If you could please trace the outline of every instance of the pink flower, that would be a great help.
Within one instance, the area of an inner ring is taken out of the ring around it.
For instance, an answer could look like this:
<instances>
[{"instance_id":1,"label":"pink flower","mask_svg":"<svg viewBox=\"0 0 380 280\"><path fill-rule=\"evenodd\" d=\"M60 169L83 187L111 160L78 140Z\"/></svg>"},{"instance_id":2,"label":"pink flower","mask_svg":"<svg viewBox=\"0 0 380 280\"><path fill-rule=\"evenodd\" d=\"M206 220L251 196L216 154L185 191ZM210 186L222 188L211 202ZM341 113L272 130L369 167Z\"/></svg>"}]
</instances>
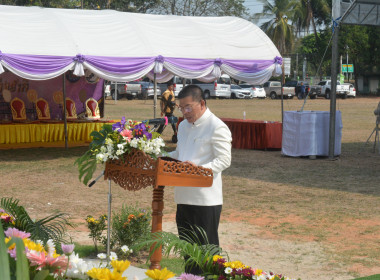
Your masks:
<instances>
[{"instance_id":1,"label":"pink flower","mask_svg":"<svg viewBox=\"0 0 380 280\"><path fill-rule=\"evenodd\" d=\"M204 277L203 276L199 276L191 274L186 273L182 273L179 277L179 279L184 280L204 280Z\"/></svg>"},{"instance_id":2,"label":"pink flower","mask_svg":"<svg viewBox=\"0 0 380 280\"><path fill-rule=\"evenodd\" d=\"M127 129L124 130L120 132L121 135L129 140L132 139L133 135L132 136L132 131L131 131Z\"/></svg>"},{"instance_id":3,"label":"pink flower","mask_svg":"<svg viewBox=\"0 0 380 280\"><path fill-rule=\"evenodd\" d=\"M30 262L31 267L32 266L38 266L36 270L39 270L45 267L49 268L51 272L52 272L60 274L66 270L69 266L68 260L65 256L61 256L55 257L55 258L44 252L35 252L29 251L26 255Z\"/></svg>"},{"instance_id":4,"label":"pink flower","mask_svg":"<svg viewBox=\"0 0 380 280\"><path fill-rule=\"evenodd\" d=\"M61 242L61 247L64 254L67 255L71 254L74 250L75 245L74 244L70 244L66 245L62 243Z\"/></svg>"},{"instance_id":5,"label":"pink flower","mask_svg":"<svg viewBox=\"0 0 380 280\"><path fill-rule=\"evenodd\" d=\"M4 232L7 237L18 237L22 239L24 238L28 238L30 237L30 233L27 233L19 230L15 228L9 228L5 231Z\"/></svg>"}]
</instances>

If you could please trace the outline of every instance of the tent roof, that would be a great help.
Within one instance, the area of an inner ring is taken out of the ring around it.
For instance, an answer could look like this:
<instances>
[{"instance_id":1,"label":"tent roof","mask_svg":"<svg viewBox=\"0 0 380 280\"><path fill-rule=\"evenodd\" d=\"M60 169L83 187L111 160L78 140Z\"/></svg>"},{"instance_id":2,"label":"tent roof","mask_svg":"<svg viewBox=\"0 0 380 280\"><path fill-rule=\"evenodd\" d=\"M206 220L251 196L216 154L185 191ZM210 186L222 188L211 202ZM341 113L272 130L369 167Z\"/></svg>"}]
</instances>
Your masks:
<instances>
[{"instance_id":1,"label":"tent roof","mask_svg":"<svg viewBox=\"0 0 380 280\"><path fill-rule=\"evenodd\" d=\"M19 75L31 79L44 79L51 78L73 68L76 75L83 75L86 68L101 77L112 80L131 80L150 73L160 73L161 80L170 78L165 71L185 77L206 77L210 79L217 77L223 72L246 81L263 81L271 76L276 64L281 64L280 54L272 42L262 30L250 22L237 17L194 17L129 13L106 10L84 10L7 6L0 5L0 75L2 65ZM35 55L49 56L42 62L38 60L38 69L33 66L37 63ZM212 66L214 60L221 71L215 71ZM139 58L131 63L130 58ZM62 57L71 59L64 62ZM171 57L178 60L169 62ZM206 64L209 59L212 64ZM266 68L266 75L262 73ZM82 69L79 64L83 64Z\"/></svg>"},{"instance_id":2,"label":"tent roof","mask_svg":"<svg viewBox=\"0 0 380 280\"><path fill-rule=\"evenodd\" d=\"M273 59L275 55L280 56L275 46L262 30L250 22L240 18L232 17L195 17L130 13L120 12L109 10L87 10L57 9L33 7L0 6L0 35L1 41L0 46L2 53L75 56L77 54L121 57L125 56L132 57L157 56L158 55L174 57L199 58L254 59Z\"/></svg>"}]
</instances>

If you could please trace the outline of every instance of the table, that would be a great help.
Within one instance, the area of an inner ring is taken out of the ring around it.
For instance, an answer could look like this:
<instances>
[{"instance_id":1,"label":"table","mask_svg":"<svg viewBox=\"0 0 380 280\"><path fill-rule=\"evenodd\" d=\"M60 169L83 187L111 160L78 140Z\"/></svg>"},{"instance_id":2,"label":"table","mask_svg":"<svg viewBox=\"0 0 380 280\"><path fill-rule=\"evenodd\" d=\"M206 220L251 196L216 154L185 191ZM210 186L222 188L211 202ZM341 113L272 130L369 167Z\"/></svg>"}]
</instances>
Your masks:
<instances>
[{"instance_id":1,"label":"table","mask_svg":"<svg viewBox=\"0 0 380 280\"><path fill-rule=\"evenodd\" d=\"M329 156L329 134L330 112L326 111L305 111L301 112L295 111L285 111L284 114L283 125L282 154L290 156ZM342 128L343 128L341 115L341 111L336 111L335 140L335 148L334 155L340 155L341 149Z\"/></svg>"},{"instance_id":2,"label":"table","mask_svg":"<svg viewBox=\"0 0 380 280\"><path fill-rule=\"evenodd\" d=\"M226 123L230 130L232 134L232 147L239 149L281 149L282 137L282 126L281 122L273 122L253 120L249 120L226 118L222 118L222 121Z\"/></svg>"},{"instance_id":3,"label":"table","mask_svg":"<svg viewBox=\"0 0 380 280\"><path fill-rule=\"evenodd\" d=\"M14 144L16 148L18 144L47 143L65 141L64 130L64 123L61 121L41 122L37 121L36 122L24 123L16 123L0 124L0 144L7 144L11 146ZM90 133L95 130L99 131L105 122L99 121L85 121L81 122L67 122L68 140L70 142L91 142L91 138Z\"/></svg>"}]
</instances>

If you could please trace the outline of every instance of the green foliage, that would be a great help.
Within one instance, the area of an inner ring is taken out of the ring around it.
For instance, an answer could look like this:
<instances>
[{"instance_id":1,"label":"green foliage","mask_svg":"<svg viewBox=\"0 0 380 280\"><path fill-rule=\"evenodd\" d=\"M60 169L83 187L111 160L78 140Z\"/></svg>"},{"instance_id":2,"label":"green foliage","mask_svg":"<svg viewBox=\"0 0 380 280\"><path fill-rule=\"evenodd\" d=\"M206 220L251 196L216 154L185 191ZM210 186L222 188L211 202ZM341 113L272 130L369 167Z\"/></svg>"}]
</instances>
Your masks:
<instances>
[{"instance_id":1,"label":"green foliage","mask_svg":"<svg viewBox=\"0 0 380 280\"><path fill-rule=\"evenodd\" d=\"M19 200L11 198L1 198L0 203L0 208L4 209L6 213L12 216L14 220L14 227L22 231L29 232L31 235L31 239L36 240L40 240L46 243L47 240L52 239L55 244L59 244L64 241L64 234L66 230L66 226L71 224L65 219L66 214L62 213L47 216L47 217L37 220L32 220L31 218L23 206L18 205Z\"/></svg>"},{"instance_id":2,"label":"green foliage","mask_svg":"<svg viewBox=\"0 0 380 280\"><path fill-rule=\"evenodd\" d=\"M149 239L151 230L151 214L150 210L141 209L136 206L129 206L123 205L119 213L113 213L112 226L111 245L120 248L124 245L128 246L130 248L134 245L145 240Z\"/></svg>"},{"instance_id":3,"label":"green foliage","mask_svg":"<svg viewBox=\"0 0 380 280\"><path fill-rule=\"evenodd\" d=\"M102 145L104 144L106 139L108 135L113 133L112 126L113 125L105 124L100 131L94 131L90 134L93 138L92 142L90 143L89 150L75 161L75 164L78 165L79 176L79 180L86 185L92 177L96 169L96 164L97 164L95 151L99 150Z\"/></svg>"},{"instance_id":4,"label":"green foliage","mask_svg":"<svg viewBox=\"0 0 380 280\"><path fill-rule=\"evenodd\" d=\"M255 14L258 19L263 18L271 18L260 26L277 47L281 54L287 53L291 51L294 43L294 34L293 27L289 19L293 16L294 12L294 8L297 2L294 0L274 0L273 3L268 0L260 0L264 5L262 13Z\"/></svg>"},{"instance_id":5,"label":"green foliage","mask_svg":"<svg viewBox=\"0 0 380 280\"><path fill-rule=\"evenodd\" d=\"M200 227L193 227L192 230L188 230L182 237L184 239L180 239L176 234L165 232L159 232L151 233L151 238L132 247L134 250L138 250L143 247L149 247L153 246L153 249L150 254L162 246L164 255L168 257L172 253L182 257L186 257L185 262L185 266L189 267L198 266L202 269L205 274L212 274L213 270L213 264L212 260L214 255L225 255L228 260L228 255L219 246L212 244L208 244L206 233ZM200 240L204 240L206 244L202 246Z\"/></svg>"},{"instance_id":6,"label":"green foliage","mask_svg":"<svg viewBox=\"0 0 380 280\"><path fill-rule=\"evenodd\" d=\"M97 220L90 215L86 217L86 220L88 229L90 230L89 237L91 237L94 243L96 254L98 251L97 242L102 240L102 234L104 230L105 230L107 226L106 225L107 215L104 215L100 216L98 220Z\"/></svg>"}]
</instances>

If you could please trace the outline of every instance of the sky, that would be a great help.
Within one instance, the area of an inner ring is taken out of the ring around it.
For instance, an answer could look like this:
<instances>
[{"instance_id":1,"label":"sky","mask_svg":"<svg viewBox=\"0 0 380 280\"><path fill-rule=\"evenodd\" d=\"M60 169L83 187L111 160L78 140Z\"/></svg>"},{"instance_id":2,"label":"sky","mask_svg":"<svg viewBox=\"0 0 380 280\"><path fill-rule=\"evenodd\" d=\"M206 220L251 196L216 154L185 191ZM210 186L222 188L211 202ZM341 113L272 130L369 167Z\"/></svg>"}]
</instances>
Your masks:
<instances>
[{"instance_id":1,"label":"sky","mask_svg":"<svg viewBox=\"0 0 380 280\"><path fill-rule=\"evenodd\" d=\"M249 10L250 14L259 13L263 12L262 11L263 5L259 0L245 0L244 4ZM266 20L260 20L256 25L260 26Z\"/></svg>"}]
</instances>

